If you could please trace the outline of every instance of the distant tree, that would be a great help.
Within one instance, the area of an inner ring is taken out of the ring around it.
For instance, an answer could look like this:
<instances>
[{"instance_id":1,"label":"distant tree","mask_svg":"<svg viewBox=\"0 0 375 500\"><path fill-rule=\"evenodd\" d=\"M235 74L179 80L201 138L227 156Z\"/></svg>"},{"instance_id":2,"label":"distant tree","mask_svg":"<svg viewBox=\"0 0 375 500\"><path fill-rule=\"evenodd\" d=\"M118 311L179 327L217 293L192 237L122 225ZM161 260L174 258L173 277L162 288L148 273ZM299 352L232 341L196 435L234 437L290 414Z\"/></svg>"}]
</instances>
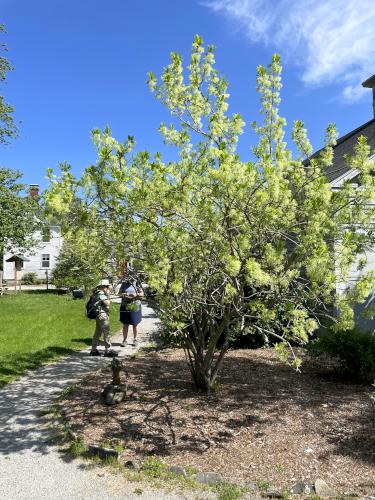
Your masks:
<instances>
[{"instance_id":1,"label":"distant tree","mask_svg":"<svg viewBox=\"0 0 375 500\"><path fill-rule=\"evenodd\" d=\"M14 170L4 168L0 168L0 258L2 263L2 254L6 251L11 249L21 252L31 248L36 242L36 231L42 228L40 209L38 200L24 193L25 185L18 182L22 174Z\"/></svg>"},{"instance_id":2,"label":"distant tree","mask_svg":"<svg viewBox=\"0 0 375 500\"><path fill-rule=\"evenodd\" d=\"M258 66L257 87L260 94L263 123L252 124L260 140L253 149L255 161L242 161L235 149L245 124L240 114L228 115L228 84L214 67L214 51L212 47L205 49L198 35L194 41L186 78L180 54L173 53L159 83L153 74L149 73L149 85L173 116L173 124L159 126L165 142L178 148L179 158L165 164L158 153L153 158L148 152L132 153L134 142L130 136L124 144L116 141L107 130L94 130L93 139L98 151L98 163L86 169L81 179L74 179L70 172L63 171L60 179L52 177L46 202L69 215L74 196L82 196L80 218L66 217L71 224L81 224L83 215L94 226L102 225L118 253L127 248L141 262L150 284L156 291L163 320L182 340L195 385L204 390L209 390L216 378L228 347L228 339L234 329L242 329L245 323L253 329L280 339L277 349L281 357L298 368L300 361L294 354L292 343L306 343L321 321L329 319L348 329L353 323L352 305L357 301L363 301L375 283L373 273L363 274L357 285L342 296L336 295L336 282L345 280L356 258L375 242L371 223L375 212L369 205L375 194L375 182L368 159L370 151L364 138L359 139L354 157L348 159L350 165L360 171L360 190L347 183L340 191L334 192L324 174L324 169L332 163L335 129L328 126L326 146L321 155L305 166L302 160L310 155L311 149L302 121L295 121L292 137L300 154L294 157L284 141L285 120L279 116L281 63L277 54L268 67ZM338 318L333 317L327 304L333 304L341 311Z\"/></svg>"},{"instance_id":3,"label":"distant tree","mask_svg":"<svg viewBox=\"0 0 375 500\"><path fill-rule=\"evenodd\" d=\"M0 94L0 144L8 144L11 140L13 138L17 136L18 130L14 122L12 114L13 114L13 107L9 104L4 101L4 97ZM4 56L0 56L0 82L5 82L7 73L8 71L13 70L9 62ZM6 51L7 49L5 44L0 44L0 51ZM0 34L5 32L4 26L0 23Z\"/></svg>"},{"instance_id":4,"label":"distant tree","mask_svg":"<svg viewBox=\"0 0 375 500\"><path fill-rule=\"evenodd\" d=\"M24 250L29 249L35 244L35 231L41 228L42 224L39 219L40 215L40 208L37 199L24 195L25 185L18 182L22 174L18 171L0 167L0 268L2 268L3 258L3 253L11 248L16 251L20 252ZM4 101L4 97L0 94L0 144L8 144L11 140L17 136L18 130L12 117L13 107ZM5 57L0 55L0 83L5 82L7 74L12 68L8 61ZM0 44L0 52L8 50L4 44ZM0 34L5 32L4 26L0 23Z\"/></svg>"},{"instance_id":5,"label":"distant tree","mask_svg":"<svg viewBox=\"0 0 375 500\"><path fill-rule=\"evenodd\" d=\"M86 231L83 227L82 229L74 232L74 234L65 234L63 245L58 257L52 273L52 277L54 284L58 287L67 287L71 289L80 287L84 287L86 293L90 293L91 289L97 286L103 275L108 273L109 266L105 247L102 243L101 239L95 238L92 233Z\"/></svg>"}]
</instances>

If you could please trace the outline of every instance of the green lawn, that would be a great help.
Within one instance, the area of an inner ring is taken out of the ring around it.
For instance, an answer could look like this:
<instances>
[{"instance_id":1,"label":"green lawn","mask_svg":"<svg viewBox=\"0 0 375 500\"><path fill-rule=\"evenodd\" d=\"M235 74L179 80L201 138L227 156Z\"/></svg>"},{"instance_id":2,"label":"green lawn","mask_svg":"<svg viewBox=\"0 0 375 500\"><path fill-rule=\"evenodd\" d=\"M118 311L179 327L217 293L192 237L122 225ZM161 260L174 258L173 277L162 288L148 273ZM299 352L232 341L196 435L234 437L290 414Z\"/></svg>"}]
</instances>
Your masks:
<instances>
[{"instance_id":1,"label":"green lawn","mask_svg":"<svg viewBox=\"0 0 375 500\"><path fill-rule=\"evenodd\" d=\"M74 350L90 345L92 336L95 326L95 321L87 319L85 315L85 306L86 300L73 300L69 295L56 295L52 293L29 292L12 295L5 295L0 298L0 387L20 376L27 370L36 368L42 364L67 355ZM112 333L118 331L121 325L119 321L118 305L112 304L110 320Z\"/></svg>"}]
</instances>

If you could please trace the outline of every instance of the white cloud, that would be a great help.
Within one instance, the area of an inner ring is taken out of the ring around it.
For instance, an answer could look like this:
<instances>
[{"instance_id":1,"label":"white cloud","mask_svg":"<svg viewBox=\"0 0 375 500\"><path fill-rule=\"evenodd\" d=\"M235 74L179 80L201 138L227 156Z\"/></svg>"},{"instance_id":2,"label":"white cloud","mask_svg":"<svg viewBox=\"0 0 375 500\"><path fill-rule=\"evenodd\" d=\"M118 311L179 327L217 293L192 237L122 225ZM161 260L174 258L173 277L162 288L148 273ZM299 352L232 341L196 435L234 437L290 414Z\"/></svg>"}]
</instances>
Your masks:
<instances>
[{"instance_id":1,"label":"white cloud","mask_svg":"<svg viewBox=\"0 0 375 500\"><path fill-rule=\"evenodd\" d=\"M261 42L286 55L288 64L295 64L301 68L301 79L307 85L323 85L336 82L342 87L342 96L347 100L356 100L364 94L360 83L375 73L375 0L206 0L204 5L222 14L229 20L251 40L255 42Z\"/></svg>"}]
</instances>

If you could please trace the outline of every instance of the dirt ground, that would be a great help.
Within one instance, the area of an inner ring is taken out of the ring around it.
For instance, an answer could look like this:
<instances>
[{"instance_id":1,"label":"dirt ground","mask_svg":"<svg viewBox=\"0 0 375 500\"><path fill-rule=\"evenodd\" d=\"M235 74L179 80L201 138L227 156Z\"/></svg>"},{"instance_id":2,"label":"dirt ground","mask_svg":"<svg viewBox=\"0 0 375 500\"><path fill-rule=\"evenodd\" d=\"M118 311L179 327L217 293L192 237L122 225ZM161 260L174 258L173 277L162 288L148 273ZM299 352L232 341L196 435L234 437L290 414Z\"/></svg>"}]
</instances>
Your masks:
<instances>
[{"instance_id":1,"label":"dirt ground","mask_svg":"<svg viewBox=\"0 0 375 500\"><path fill-rule=\"evenodd\" d=\"M146 354L125 362L128 382L127 398L121 404L108 407L103 404L100 395L105 385L111 381L111 372L107 371L91 381L87 381L61 403L77 431L83 433L86 443L120 442L125 446L124 458L143 461L147 455L154 454L172 465L190 466L202 471L219 471L225 479L232 481L267 481L276 487L284 488L302 480L313 482L318 476L342 493L352 491L365 495L375 495L375 405L369 396L371 387L342 382L328 369L306 360L300 373L281 363L272 349L230 351L226 357L217 390L208 396L197 392L192 384L189 370L182 350L167 350Z\"/></svg>"}]
</instances>

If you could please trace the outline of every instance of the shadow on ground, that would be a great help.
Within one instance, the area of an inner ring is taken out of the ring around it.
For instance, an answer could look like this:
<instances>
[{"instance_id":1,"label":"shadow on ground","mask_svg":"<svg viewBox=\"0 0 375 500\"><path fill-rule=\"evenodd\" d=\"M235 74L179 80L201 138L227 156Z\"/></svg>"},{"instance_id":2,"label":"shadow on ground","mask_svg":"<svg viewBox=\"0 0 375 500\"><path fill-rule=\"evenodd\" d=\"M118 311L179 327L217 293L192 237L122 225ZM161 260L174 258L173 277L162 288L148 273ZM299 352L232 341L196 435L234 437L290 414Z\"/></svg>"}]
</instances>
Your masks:
<instances>
[{"instance_id":1,"label":"shadow on ground","mask_svg":"<svg viewBox=\"0 0 375 500\"><path fill-rule=\"evenodd\" d=\"M76 343L83 344L87 346L91 346L92 341L92 337L84 337L86 338L81 338L71 339L71 342Z\"/></svg>"},{"instance_id":2,"label":"shadow on ground","mask_svg":"<svg viewBox=\"0 0 375 500\"><path fill-rule=\"evenodd\" d=\"M27 353L7 354L9 355L0 358L0 387L4 386L8 382L14 378L22 375L28 370L33 370L46 363L50 362L63 356L66 356L74 352L74 350L56 346L52 346L35 352ZM73 341L79 342L78 339Z\"/></svg>"},{"instance_id":3,"label":"shadow on ground","mask_svg":"<svg viewBox=\"0 0 375 500\"><path fill-rule=\"evenodd\" d=\"M303 441L308 436L320 436L326 447L319 459L326 460L329 455L346 455L371 465L375 464L375 431L373 415L374 408L368 396L370 391L366 387L339 381L328 372L321 372L307 362L300 375L275 359L263 358L252 358L250 354L242 355L240 351L229 354L225 361L218 391L207 395L198 392L194 389L186 362L183 358L156 353L129 361L125 367L130 375L127 399L124 403L115 407L107 407L101 402L100 395L103 386L111 380L92 381L70 396L67 407L79 431L85 430L90 438L90 431L95 439L103 442L117 440L126 443L126 447L141 455L153 454L167 456L172 454L201 453L214 448L222 450L240 434L263 446L269 433L287 433L291 419L298 420L295 439Z\"/></svg>"},{"instance_id":4,"label":"shadow on ground","mask_svg":"<svg viewBox=\"0 0 375 500\"><path fill-rule=\"evenodd\" d=\"M108 360L89 357L86 351L78 351L71 355L67 364L64 359L56 363L41 367L27 377L21 379L0 389L0 427L1 431L0 448L0 454L8 455L28 450L32 450L42 453L48 453L52 444L50 431L41 418L41 408L50 404L54 397L58 396L64 388L85 376L87 372L108 364ZM35 367L36 363L51 361L57 355L71 354L71 350L58 347L51 347L36 354L34 360L25 360L20 356L20 364L23 364L22 369ZM9 369L3 361L0 368L3 374Z\"/></svg>"}]
</instances>

